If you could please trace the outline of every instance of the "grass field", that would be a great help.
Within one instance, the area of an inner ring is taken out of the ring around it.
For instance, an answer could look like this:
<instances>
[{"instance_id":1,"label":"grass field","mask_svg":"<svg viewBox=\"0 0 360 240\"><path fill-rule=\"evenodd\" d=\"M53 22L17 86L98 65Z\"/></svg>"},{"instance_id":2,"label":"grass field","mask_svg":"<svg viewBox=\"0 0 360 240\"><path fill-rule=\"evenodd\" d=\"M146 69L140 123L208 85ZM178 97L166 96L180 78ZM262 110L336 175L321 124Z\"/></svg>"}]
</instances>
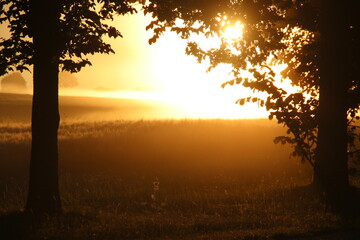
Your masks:
<instances>
[{"instance_id":1,"label":"grass field","mask_svg":"<svg viewBox=\"0 0 360 240\"><path fill-rule=\"evenodd\" d=\"M30 124L23 118L11 121L11 114L2 109L0 127L0 239L189 239L360 239L360 219L344 219L330 212L319 196L306 187L311 181L311 169L296 158L289 158L291 150L288 146L274 145L271 139L284 133L284 128L266 120L124 120L92 121L88 117L84 120L68 117L62 122L59 133L60 183L64 214L58 218L52 218L29 226L24 224L24 218L15 212L23 208L26 197L27 178L30 150ZM82 107L85 103L72 105L70 99L67 108L90 117L88 109ZM22 96L24 102L18 101L19 105L29 106L29 96ZM358 187L360 182L357 177L352 177L351 182ZM96 113L101 115L101 108L96 108Z\"/></svg>"}]
</instances>

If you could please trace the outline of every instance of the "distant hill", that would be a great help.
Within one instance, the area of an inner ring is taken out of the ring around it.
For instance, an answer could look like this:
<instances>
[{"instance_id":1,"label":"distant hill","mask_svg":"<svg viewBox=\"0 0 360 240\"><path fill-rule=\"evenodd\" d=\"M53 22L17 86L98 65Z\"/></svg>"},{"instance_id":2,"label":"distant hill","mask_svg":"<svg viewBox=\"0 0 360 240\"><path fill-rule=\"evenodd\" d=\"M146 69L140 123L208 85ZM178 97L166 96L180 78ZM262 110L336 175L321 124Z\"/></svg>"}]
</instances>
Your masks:
<instances>
[{"instance_id":1,"label":"distant hill","mask_svg":"<svg viewBox=\"0 0 360 240\"><path fill-rule=\"evenodd\" d=\"M14 93L23 93L27 91L26 83L25 79L23 77L20 72L16 72L9 74L2 78L1 81L1 92Z\"/></svg>"}]
</instances>

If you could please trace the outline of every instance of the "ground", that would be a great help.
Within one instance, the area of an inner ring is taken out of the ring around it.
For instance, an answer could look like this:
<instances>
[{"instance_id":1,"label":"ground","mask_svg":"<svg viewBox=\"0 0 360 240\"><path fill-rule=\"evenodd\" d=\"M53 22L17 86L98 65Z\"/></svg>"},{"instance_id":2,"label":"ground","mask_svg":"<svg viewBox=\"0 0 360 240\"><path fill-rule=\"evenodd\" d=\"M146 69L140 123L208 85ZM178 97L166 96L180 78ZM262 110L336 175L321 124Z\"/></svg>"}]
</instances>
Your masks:
<instances>
[{"instance_id":1,"label":"ground","mask_svg":"<svg viewBox=\"0 0 360 240\"><path fill-rule=\"evenodd\" d=\"M0 239L195 239L322 239L360 239L360 219L356 216L345 218L333 212L314 189L309 186L312 176L311 167L290 156L291 150L288 146L274 145L271 139L284 133L284 128L266 120L121 120L93 121L89 118L83 119L79 116L75 119L63 118L59 134L60 178L61 195L64 212L59 216L36 219L21 212L26 199L27 179L30 149L30 127L25 114L11 120L3 116L19 116L3 113L0 121ZM70 101L66 108L76 112L88 113L81 103L71 107ZM29 96L21 96L23 100L16 101L24 108L29 105ZM355 174L350 181L355 186L360 186L360 179ZM101 114L101 109L90 108L93 113Z\"/></svg>"}]
</instances>

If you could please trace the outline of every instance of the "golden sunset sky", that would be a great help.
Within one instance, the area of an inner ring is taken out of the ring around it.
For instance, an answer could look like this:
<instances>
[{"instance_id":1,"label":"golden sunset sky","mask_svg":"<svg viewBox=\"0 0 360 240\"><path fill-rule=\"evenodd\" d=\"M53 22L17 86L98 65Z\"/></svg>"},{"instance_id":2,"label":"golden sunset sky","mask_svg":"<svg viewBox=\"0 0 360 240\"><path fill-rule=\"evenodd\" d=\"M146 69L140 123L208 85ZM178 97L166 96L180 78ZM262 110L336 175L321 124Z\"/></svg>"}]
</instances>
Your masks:
<instances>
[{"instance_id":1,"label":"golden sunset sky","mask_svg":"<svg viewBox=\"0 0 360 240\"><path fill-rule=\"evenodd\" d=\"M184 117L203 118L250 118L267 117L265 110L258 108L256 104L241 107L234 102L239 98L246 97L253 94L250 90L237 86L221 88L221 84L230 78L228 72L230 68L226 66L221 66L207 74L207 63L198 64L194 57L185 55L186 41L181 39L174 33L167 32L153 45L148 45L148 39L152 36L151 32L144 30L151 18L143 16L142 13L135 15L129 15L116 18L113 24L119 28L125 38L119 39L108 39L117 54L105 55L98 54L89 57L94 66L88 67L76 74L80 84L79 88L90 90L98 88L113 90L114 92L105 95L112 97L138 98L165 101L187 110ZM215 40L204 40L204 45L211 45ZM81 92L77 94L96 95L100 93L92 93Z\"/></svg>"},{"instance_id":2,"label":"golden sunset sky","mask_svg":"<svg viewBox=\"0 0 360 240\"><path fill-rule=\"evenodd\" d=\"M151 19L140 14L128 15L115 18L113 25L118 27L124 37L116 39L105 39L114 48L115 54L106 55L98 54L88 57L93 65L85 68L80 72L75 74L79 82L79 86L68 91L60 91L61 95L72 95L104 97L127 98L158 100L185 109L184 117L189 118L251 118L268 117L266 111L257 107L257 104L248 104L244 106L235 105L235 101L240 98L249 96L254 94L249 90L239 86L228 86L222 89L220 84L231 78L228 74L230 68L226 66L221 66L206 74L207 63L198 64L194 57L185 55L186 41L181 39L174 33L166 33L153 45L148 45L148 39L152 36L152 32L146 32L145 27ZM32 78L31 73L23 73L30 89L32 85ZM208 46L216 43L216 39L205 40L201 43ZM242 29L230 28L228 34L237 34ZM103 89L110 90L109 92L95 91L95 89Z\"/></svg>"}]
</instances>

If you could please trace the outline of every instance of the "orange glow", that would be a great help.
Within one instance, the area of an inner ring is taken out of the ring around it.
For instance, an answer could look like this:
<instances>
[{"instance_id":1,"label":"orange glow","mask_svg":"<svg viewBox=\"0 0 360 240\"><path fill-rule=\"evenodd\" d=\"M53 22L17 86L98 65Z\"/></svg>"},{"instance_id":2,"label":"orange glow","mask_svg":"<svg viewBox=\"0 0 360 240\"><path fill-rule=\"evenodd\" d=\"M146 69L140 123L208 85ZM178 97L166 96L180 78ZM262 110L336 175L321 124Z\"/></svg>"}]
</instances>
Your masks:
<instances>
[{"instance_id":1,"label":"orange glow","mask_svg":"<svg viewBox=\"0 0 360 240\"><path fill-rule=\"evenodd\" d=\"M199 65L194 57L185 55L186 42L174 33L166 32L154 45L148 45L147 41L152 34L144 30L149 19L139 15L121 17L114 20L120 23L124 39L110 41L116 51L116 55L97 55L90 59L93 63L92 67L87 68L77 74L80 84L79 88L92 89L99 87L113 90L108 92L90 91L62 91L61 94L70 95L87 95L99 97L128 98L160 101L179 111L175 118L222 118L226 119L245 118L266 118L268 114L263 108L259 108L256 103L240 106L235 104L237 99L254 95L253 91L240 86L231 86L222 89L221 84L232 77L228 75L231 66L221 65L210 72L206 73L209 64L205 62ZM243 27L239 21L232 25L225 19L222 23L224 28L222 37L230 41L241 38ZM219 46L222 40L218 37L207 38L196 35L189 39L200 43L206 49Z\"/></svg>"},{"instance_id":2,"label":"orange glow","mask_svg":"<svg viewBox=\"0 0 360 240\"><path fill-rule=\"evenodd\" d=\"M225 29L222 34L222 35L225 39L232 40L238 39L242 37L242 32L243 26L239 21L232 25L229 25L225 23L222 25L226 28Z\"/></svg>"}]
</instances>

